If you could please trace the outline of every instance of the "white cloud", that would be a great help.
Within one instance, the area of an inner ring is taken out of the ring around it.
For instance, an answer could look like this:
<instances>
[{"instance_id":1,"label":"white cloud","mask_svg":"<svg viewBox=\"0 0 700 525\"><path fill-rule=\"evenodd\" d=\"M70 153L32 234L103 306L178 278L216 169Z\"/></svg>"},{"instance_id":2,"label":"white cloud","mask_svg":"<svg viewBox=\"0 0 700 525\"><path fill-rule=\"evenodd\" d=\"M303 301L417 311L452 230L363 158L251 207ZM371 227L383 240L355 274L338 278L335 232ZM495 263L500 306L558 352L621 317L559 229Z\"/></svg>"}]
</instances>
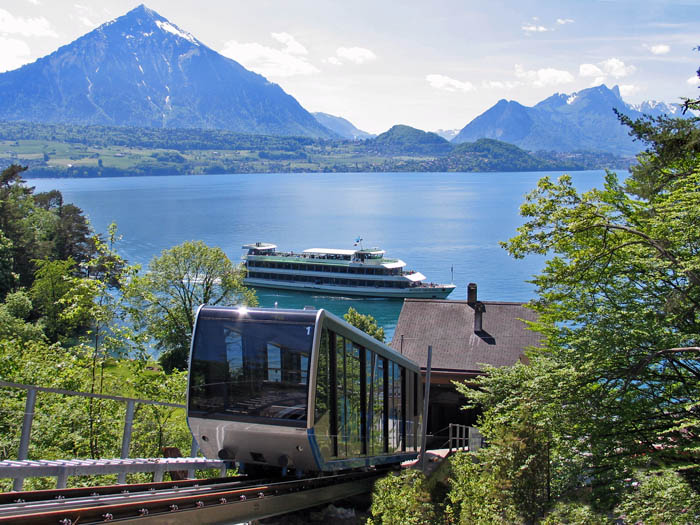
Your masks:
<instances>
[{"instance_id":1,"label":"white cloud","mask_svg":"<svg viewBox=\"0 0 700 525\"><path fill-rule=\"evenodd\" d=\"M619 86L620 95L624 97L629 96L635 94L641 90L638 86L632 84L628 84L626 85L619 85L618 88Z\"/></svg>"},{"instance_id":2,"label":"white cloud","mask_svg":"<svg viewBox=\"0 0 700 525\"><path fill-rule=\"evenodd\" d=\"M632 74L636 71L636 67L632 65L626 65L622 60L615 58L611 58L595 64L586 63L579 66L579 76L593 78L591 85L594 86L602 84L610 77L617 79L626 77Z\"/></svg>"},{"instance_id":3,"label":"white cloud","mask_svg":"<svg viewBox=\"0 0 700 525\"><path fill-rule=\"evenodd\" d=\"M436 74L430 74L426 76L426 81L434 88L452 92L461 91L466 92L472 91L476 89L472 83L460 81L444 75Z\"/></svg>"},{"instance_id":4,"label":"white cloud","mask_svg":"<svg viewBox=\"0 0 700 525\"><path fill-rule=\"evenodd\" d=\"M342 62L337 57L333 56L327 58L322 60L325 63L329 63L329 64L338 66L342 65Z\"/></svg>"},{"instance_id":5,"label":"white cloud","mask_svg":"<svg viewBox=\"0 0 700 525\"><path fill-rule=\"evenodd\" d=\"M72 6L78 11L78 15L71 15L71 18L78 21L85 26L92 28L96 27L98 24L94 23L91 17L94 16L94 12L90 7L76 3Z\"/></svg>"},{"instance_id":6,"label":"white cloud","mask_svg":"<svg viewBox=\"0 0 700 525\"><path fill-rule=\"evenodd\" d=\"M239 62L247 68L268 77L286 77L318 73L319 69L312 64L303 56L298 56L307 53L306 48L287 33L273 33L272 36L276 41L285 45L285 49L278 49L257 43L240 43L234 40L227 41L220 53Z\"/></svg>"},{"instance_id":7,"label":"white cloud","mask_svg":"<svg viewBox=\"0 0 700 525\"><path fill-rule=\"evenodd\" d=\"M696 86L700 86L700 78L696 75L689 77L686 81L687 84Z\"/></svg>"},{"instance_id":8,"label":"white cloud","mask_svg":"<svg viewBox=\"0 0 700 525\"><path fill-rule=\"evenodd\" d=\"M634 73L636 71L636 67L632 65L626 66L624 62L619 59L615 58L611 58L600 63L604 72L609 75L615 78L622 78Z\"/></svg>"},{"instance_id":9,"label":"white cloud","mask_svg":"<svg viewBox=\"0 0 700 525\"><path fill-rule=\"evenodd\" d=\"M99 24L96 24L88 18L84 16L78 16L77 19L84 25L88 27L95 27Z\"/></svg>"},{"instance_id":10,"label":"white cloud","mask_svg":"<svg viewBox=\"0 0 700 525\"><path fill-rule=\"evenodd\" d=\"M549 29L543 26L534 24L527 24L529 25L524 25L520 28L527 33L544 32L550 31L549 30Z\"/></svg>"},{"instance_id":11,"label":"white cloud","mask_svg":"<svg viewBox=\"0 0 700 525\"><path fill-rule=\"evenodd\" d=\"M358 47L341 47L336 50L337 57L358 64L363 64L363 63L375 60L377 57L374 52L366 48Z\"/></svg>"},{"instance_id":12,"label":"white cloud","mask_svg":"<svg viewBox=\"0 0 700 525\"><path fill-rule=\"evenodd\" d=\"M276 40L286 46L283 52L294 55L307 55L308 53L307 49L300 43L290 34L285 32L279 33L271 33L271 36Z\"/></svg>"},{"instance_id":13,"label":"white cloud","mask_svg":"<svg viewBox=\"0 0 700 525\"><path fill-rule=\"evenodd\" d=\"M579 76L586 77L598 77L603 76L602 70L597 66L593 64L587 64L581 64L579 67Z\"/></svg>"},{"instance_id":14,"label":"white cloud","mask_svg":"<svg viewBox=\"0 0 700 525\"><path fill-rule=\"evenodd\" d=\"M574 76L566 70L559 70L552 68L544 68L536 70L525 70L521 65L517 64L515 67L515 73L516 77L536 87L539 87L569 83L574 81Z\"/></svg>"},{"instance_id":15,"label":"white cloud","mask_svg":"<svg viewBox=\"0 0 700 525\"><path fill-rule=\"evenodd\" d=\"M668 54L671 50L670 46L666 44L662 44L650 45L645 44L644 47L648 49L652 54L657 55L661 55Z\"/></svg>"},{"instance_id":16,"label":"white cloud","mask_svg":"<svg viewBox=\"0 0 700 525\"><path fill-rule=\"evenodd\" d=\"M25 64L30 60L30 48L24 41L12 38L7 38L0 35L0 72L2 72L16 69Z\"/></svg>"},{"instance_id":17,"label":"white cloud","mask_svg":"<svg viewBox=\"0 0 700 525\"><path fill-rule=\"evenodd\" d=\"M482 81L482 86L487 89L512 89L521 86L523 82L515 81Z\"/></svg>"},{"instance_id":18,"label":"white cloud","mask_svg":"<svg viewBox=\"0 0 700 525\"><path fill-rule=\"evenodd\" d=\"M565 19L559 18L555 21L560 25L565 25L567 24L574 23L574 19L568 18L563 18Z\"/></svg>"},{"instance_id":19,"label":"white cloud","mask_svg":"<svg viewBox=\"0 0 700 525\"><path fill-rule=\"evenodd\" d=\"M52 29L48 20L44 17L30 18L16 17L4 9L0 9L0 34L15 34L27 37L32 36L41 36L58 37L58 34Z\"/></svg>"},{"instance_id":20,"label":"white cloud","mask_svg":"<svg viewBox=\"0 0 700 525\"><path fill-rule=\"evenodd\" d=\"M36 6L41 5L41 2L38 0L26 0L31 4Z\"/></svg>"}]
</instances>

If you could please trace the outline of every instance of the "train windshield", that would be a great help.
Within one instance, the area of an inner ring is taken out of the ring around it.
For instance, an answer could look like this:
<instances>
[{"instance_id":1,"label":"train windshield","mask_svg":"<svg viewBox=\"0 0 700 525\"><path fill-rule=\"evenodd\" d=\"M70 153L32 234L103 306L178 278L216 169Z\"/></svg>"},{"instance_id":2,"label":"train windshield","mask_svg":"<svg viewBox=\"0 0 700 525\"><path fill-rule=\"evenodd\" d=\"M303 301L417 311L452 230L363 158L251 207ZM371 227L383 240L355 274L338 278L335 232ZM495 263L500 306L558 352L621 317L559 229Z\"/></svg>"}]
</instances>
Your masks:
<instances>
[{"instance_id":1,"label":"train windshield","mask_svg":"<svg viewBox=\"0 0 700 525\"><path fill-rule=\"evenodd\" d=\"M196 326L190 370L189 411L191 416L253 421L260 419L274 419L291 423L306 423L309 369L314 329L314 316L257 315L254 311L228 309L210 309L200 312Z\"/></svg>"}]
</instances>

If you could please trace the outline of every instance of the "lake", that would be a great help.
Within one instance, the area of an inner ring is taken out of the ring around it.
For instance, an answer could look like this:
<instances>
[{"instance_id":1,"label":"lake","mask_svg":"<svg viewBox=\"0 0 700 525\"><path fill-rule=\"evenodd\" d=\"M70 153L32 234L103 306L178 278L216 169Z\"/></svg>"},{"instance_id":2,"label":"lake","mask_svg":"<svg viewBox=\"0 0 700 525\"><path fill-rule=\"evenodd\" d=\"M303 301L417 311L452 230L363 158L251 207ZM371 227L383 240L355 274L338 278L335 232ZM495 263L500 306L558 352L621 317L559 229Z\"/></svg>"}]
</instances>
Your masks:
<instances>
[{"instance_id":1,"label":"lake","mask_svg":"<svg viewBox=\"0 0 700 525\"><path fill-rule=\"evenodd\" d=\"M448 299L465 300L467 283L476 282L481 300L528 301L534 297L534 287L526 281L543 267L543 258L512 259L497 243L514 236L522 220L518 212L524 195L533 189L541 176L558 177L562 172L524 172L516 173L346 173L324 174L241 174L88 179L28 179L37 191L61 190L65 200L83 209L97 232L104 233L113 220L123 237L116 250L131 263L146 266L153 255L188 240L203 240L206 244L221 247L234 262L240 261L242 244L259 241L275 243L282 250L300 251L307 248L352 248L355 237L362 236L364 247L381 247L389 256L405 260L408 269L420 270L430 282L455 283L457 287ZM401 300L348 298L260 289L260 306L300 308L307 305L327 309L340 316L351 306L375 317L391 339L401 307ZM577 188L583 190L602 185L604 170L571 173Z\"/></svg>"}]
</instances>

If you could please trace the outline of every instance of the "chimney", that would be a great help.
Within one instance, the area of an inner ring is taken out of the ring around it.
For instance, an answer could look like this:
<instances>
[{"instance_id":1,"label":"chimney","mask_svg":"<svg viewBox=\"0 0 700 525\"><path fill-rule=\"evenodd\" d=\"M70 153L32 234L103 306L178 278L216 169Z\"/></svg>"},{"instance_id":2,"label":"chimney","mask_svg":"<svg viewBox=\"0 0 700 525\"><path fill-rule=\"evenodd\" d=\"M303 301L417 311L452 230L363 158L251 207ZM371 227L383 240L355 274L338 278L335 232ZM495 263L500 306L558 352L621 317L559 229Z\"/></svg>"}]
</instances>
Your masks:
<instances>
[{"instance_id":1,"label":"chimney","mask_svg":"<svg viewBox=\"0 0 700 525\"><path fill-rule=\"evenodd\" d=\"M479 333L483 331L483 313L485 310L485 305L481 301L477 301L474 305L474 332Z\"/></svg>"},{"instance_id":2,"label":"chimney","mask_svg":"<svg viewBox=\"0 0 700 525\"><path fill-rule=\"evenodd\" d=\"M469 283L467 287L467 303L472 306L477 302L477 284L475 283Z\"/></svg>"}]
</instances>

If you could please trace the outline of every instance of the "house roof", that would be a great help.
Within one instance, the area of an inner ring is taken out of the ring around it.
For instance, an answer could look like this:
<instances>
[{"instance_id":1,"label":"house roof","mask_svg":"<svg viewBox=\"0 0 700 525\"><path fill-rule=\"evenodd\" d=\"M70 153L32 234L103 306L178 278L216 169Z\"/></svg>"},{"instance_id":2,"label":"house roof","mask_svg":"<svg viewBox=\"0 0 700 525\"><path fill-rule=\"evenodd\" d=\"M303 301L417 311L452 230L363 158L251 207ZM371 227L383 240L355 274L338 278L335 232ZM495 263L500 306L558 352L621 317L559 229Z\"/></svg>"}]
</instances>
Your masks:
<instances>
[{"instance_id":1,"label":"house roof","mask_svg":"<svg viewBox=\"0 0 700 525\"><path fill-rule=\"evenodd\" d=\"M533 321L538 317L534 311L516 302L483 301L482 330L475 333L474 304L463 301L422 299L405 299L391 345L396 350L425 368L427 363L427 349L430 344L433 349L431 368L436 371L478 373L482 371L484 364L500 367L513 365L521 359L526 348L539 345L541 338L539 333L527 329L524 320ZM400 339L403 334L403 345Z\"/></svg>"}]
</instances>

